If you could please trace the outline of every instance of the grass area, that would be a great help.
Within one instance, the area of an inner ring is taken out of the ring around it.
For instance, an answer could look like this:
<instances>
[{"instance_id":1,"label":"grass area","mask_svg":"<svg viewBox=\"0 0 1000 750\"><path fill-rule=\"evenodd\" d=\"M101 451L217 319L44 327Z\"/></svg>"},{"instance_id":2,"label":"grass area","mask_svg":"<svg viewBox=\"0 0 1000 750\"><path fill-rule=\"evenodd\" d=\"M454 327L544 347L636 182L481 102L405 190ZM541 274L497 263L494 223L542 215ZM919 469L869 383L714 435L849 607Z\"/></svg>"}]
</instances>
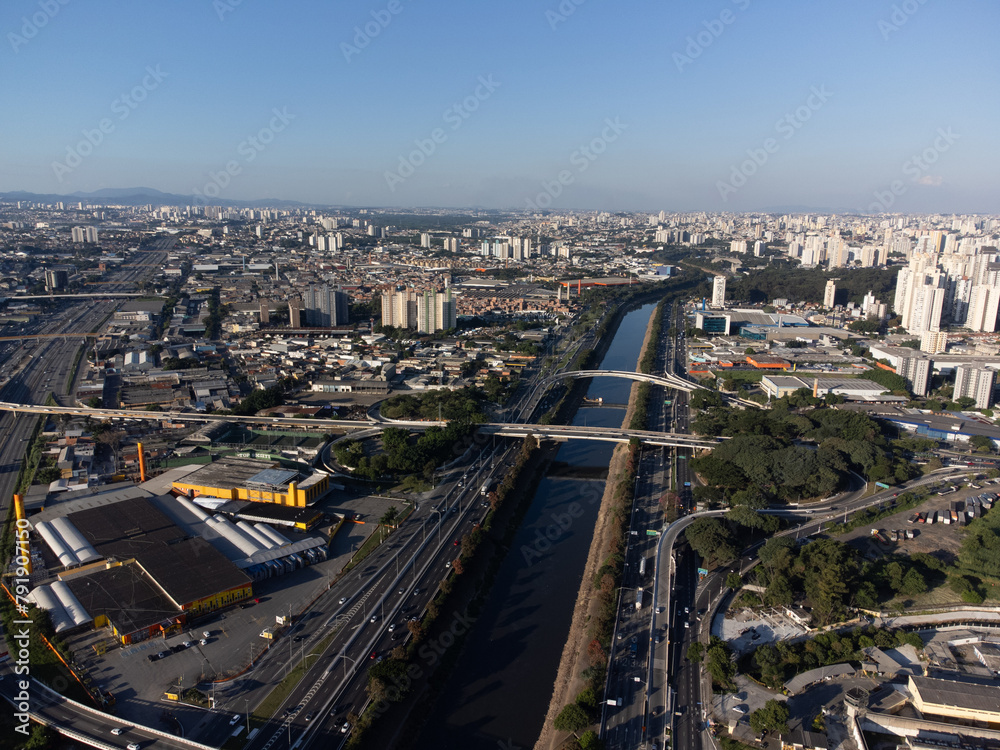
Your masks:
<instances>
[{"instance_id":1,"label":"grass area","mask_svg":"<svg viewBox=\"0 0 1000 750\"><path fill-rule=\"evenodd\" d=\"M73 395L73 387L83 355L86 349L86 344L82 344L77 351L67 379L66 390L66 395L69 396Z\"/></svg>"},{"instance_id":2,"label":"grass area","mask_svg":"<svg viewBox=\"0 0 1000 750\"><path fill-rule=\"evenodd\" d=\"M362 545L353 558L344 569L342 573L346 573L361 563L368 555L372 553L382 541L382 536L377 528Z\"/></svg>"},{"instance_id":3,"label":"grass area","mask_svg":"<svg viewBox=\"0 0 1000 750\"><path fill-rule=\"evenodd\" d=\"M928 496L930 491L925 488L921 487L914 490L905 492L895 501L893 505L880 511L874 507L864 510L856 511L846 524L831 524L827 530L829 534L834 535L843 534L865 525L872 524L889 517L908 511L921 504Z\"/></svg>"},{"instance_id":4,"label":"grass area","mask_svg":"<svg viewBox=\"0 0 1000 750\"><path fill-rule=\"evenodd\" d=\"M759 383L764 376L772 373L761 371L751 371L737 370L721 369L719 370L712 370L713 374L717 375L725 379L731 379L737 383Z\"/></svg>"}]
</instances>

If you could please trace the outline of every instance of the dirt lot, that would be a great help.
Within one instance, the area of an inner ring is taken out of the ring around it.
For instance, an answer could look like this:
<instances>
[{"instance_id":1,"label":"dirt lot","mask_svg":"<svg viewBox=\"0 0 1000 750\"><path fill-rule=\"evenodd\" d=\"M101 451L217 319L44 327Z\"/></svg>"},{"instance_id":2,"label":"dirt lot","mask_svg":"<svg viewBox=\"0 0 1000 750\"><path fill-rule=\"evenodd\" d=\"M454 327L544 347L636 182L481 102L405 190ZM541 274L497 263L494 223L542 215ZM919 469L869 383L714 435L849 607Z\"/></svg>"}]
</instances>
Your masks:
<instances>
[{"instance_id":1,"label":"dirt lot","mask_svg":"<svg viewBox=\"0 0 1000 750\"><path fill-rule=\"evenodd\" d=\"M908 523L908 519L916 513L929 513L933 511L950 510L953 501L966 499L998 488L994 486L976 490L964 488L958 492L942 496L933 493L921 504L910 510L904 511L871 524L860 527L838 538L873 557L896 553L910 555L921 552L931 554L947 562L952 562L958 553L965 527L960 525L938 523L930 524ZM886 532L893 530L914 530L917 537L886 545L876 543L872 536L872 529L880 529Z\"/></svg>"},{"instance_id":2,"label":"dirt lot","mask_svg":"<svg viewBox=\"0 0 1000 750\"><path fill-rule=\"evenodd\" d=\"M965 501L984 492L1000 492L1000 485L981 485L981 489L971 489L965 485L957 492L942 496L932 494L922 503L915 507L853 530L837 539L856 547L871 560L890 554L912 555L918 553L927 553L948 564L954 563L967 527L954 524L935 523L931 524L909 523L908 519L915 514L950 509L953 501L958 500ZM960 604L962 599L945 583L919 596L893 600L888 606L899 606L907 609ZM877 543L871 533L873 529L880 529L887 533L893 530L914 530L917 537L887 544Z\"/></svg>"}]
</instances>

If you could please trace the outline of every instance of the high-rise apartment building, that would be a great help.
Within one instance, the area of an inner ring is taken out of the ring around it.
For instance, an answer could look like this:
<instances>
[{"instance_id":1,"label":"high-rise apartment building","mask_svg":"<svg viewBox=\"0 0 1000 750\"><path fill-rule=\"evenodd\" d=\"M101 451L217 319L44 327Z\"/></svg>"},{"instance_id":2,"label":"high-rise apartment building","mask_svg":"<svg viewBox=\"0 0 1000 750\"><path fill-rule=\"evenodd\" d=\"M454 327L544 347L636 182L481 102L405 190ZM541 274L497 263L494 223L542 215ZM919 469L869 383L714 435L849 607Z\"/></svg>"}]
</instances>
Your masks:
<instances>
[{"instance_id":1,"label":"high-rise apartment building","mask_svg":"<svg viewBox=\"0 0 1000 750\"><path fill-rule=\"evenodd\" d=\"M437 331L451 329L457 327L457 308L450 287L442 292L427 291L418 299L417 322L418 333L432 333Z\"/></svg>"},{"instance_id":2,"label":"high-rise apartment building","mask_svg":"<svg viewBox=\"0 0 1000 750\"><path fill-rule=\"evenodd\" d=\"M348 294L327 286L319 287L310 284L303 297L304 324L308 326L325 327L342 326L348 324Z\"/></svg>"},{"instance_id":3,"label":"high-rise apartment building","mask_svg":"<svg viewBox=\"0 0 1000 750\"><path fill-rule=\"evenodd\" d=\"M726 276L715 276L713 280L712 303L712 307L721 307L725 305L726 282Z\"/></svg>"},{"instance_id":4,"label":"high-rise apartment building","mask_svg":"<svg viewBox=\"0 0 1000 750\"><path fill-rule=\"evenodd\" d=\"M382 325L400 328L414 328L417 324L417 294L412 289L403 291L387 292L382 293Z\"/></svg>"},{"instance_id":5,"label":"high-rise apartment building","mask_svg":"<svg viewBox=\"0 0 1000 750\"><path fill-rule=\"evenodd\" d=\"M992 406L997 374L996 370L984 367L980 368L960 365L956 367L956 378L953 395L954 400L964 397L975 398L975 407L981 409L987 409Z\"/></svg>"},{"instance_id":6,"label":"high-rise apartment building","mask_svg":"<svg viewBox=\"0 0 1000 750\"><path fill-rule=\"evenodd\" d=\"M831 279L826 282L824 293L824 299L823 304L825 308L830 309L834 308L836 292L836 279Z\"/></svg>"}]
</instances>

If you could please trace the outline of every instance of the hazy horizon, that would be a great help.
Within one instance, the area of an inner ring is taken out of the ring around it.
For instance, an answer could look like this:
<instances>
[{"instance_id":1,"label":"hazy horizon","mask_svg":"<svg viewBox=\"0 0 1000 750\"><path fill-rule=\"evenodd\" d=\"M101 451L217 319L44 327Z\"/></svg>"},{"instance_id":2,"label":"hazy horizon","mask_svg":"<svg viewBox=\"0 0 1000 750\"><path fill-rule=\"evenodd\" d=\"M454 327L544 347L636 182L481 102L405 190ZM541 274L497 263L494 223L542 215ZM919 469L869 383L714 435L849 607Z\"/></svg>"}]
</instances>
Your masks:
<instances>
[{"instance_id":1,"label":"hazy horizon","mask_svg":"<svg viewBox=\"0 0 1000 750\"><path fill-rule=\"evenodd\" d=\"M591 0L458 7L436 0L327 4L305 1L279 8L229 0L184 0L162 7L113 2L96 11L80 3L15 1L1 11L7 74L1 86L12 104L0 118L8 147L0 163L0 190L60 195L133 185L220 201L290 200L316 205L634 211L763 211L788 205L841 212L993 213L997 210L1000 146L992 128L998 117L998 54L990 36L1000 8L968 1L832 2L810 4L732 0L676 9L641 1L627 7Z\"/></svg>"}]
</instances>

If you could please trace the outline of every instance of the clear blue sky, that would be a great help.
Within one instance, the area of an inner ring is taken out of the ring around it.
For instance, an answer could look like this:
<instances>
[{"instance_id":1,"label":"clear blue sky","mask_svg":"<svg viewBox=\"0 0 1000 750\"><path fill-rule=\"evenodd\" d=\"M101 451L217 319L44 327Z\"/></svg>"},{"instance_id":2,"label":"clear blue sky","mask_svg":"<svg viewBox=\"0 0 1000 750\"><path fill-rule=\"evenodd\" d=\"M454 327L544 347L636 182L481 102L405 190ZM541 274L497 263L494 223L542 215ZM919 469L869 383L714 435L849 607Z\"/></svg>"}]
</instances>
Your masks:
<instances>
[{"instance_id":1,"label":"clear blue sky","mask_svg":"<svg viewBox=\"0 0 1000 750\"><path fill-rule=\"evenodd\" d=\"M528 200L558 208L625 210L751 210L796 205L835 209L865 209L898 180L893 211L997 212L1000 195L1000 47L996 43L1000 6L983 0L720 0L692 3L643 0L359 1L172 0L168 2L53 0L54 16L37 0L9 0L0 11L0 144L0 189L62 194L139 185L184 195L206 189L228 199L290 199L322 204L525 207ZM69 151L106 118L107 133L78 164ZM354 50L355 26L379 32ZM263 129L274 138L260 149L245 140ZM419 139L433 144L434 153L409 159ZM466 100L477 107L464 118L449 107ZM797 110L808 120L778 125ZM285 125L274 117L276 109L293 116ZM138 86L139 102L121 99ZM907 161L925 152L933 163ZM232 161L235 174L216 177ZM761 163L743 165L751 150ZM579 151L594 141L599 154ZM380 26L371 13L392 20Z\"/></svg>"}]
</instances>

